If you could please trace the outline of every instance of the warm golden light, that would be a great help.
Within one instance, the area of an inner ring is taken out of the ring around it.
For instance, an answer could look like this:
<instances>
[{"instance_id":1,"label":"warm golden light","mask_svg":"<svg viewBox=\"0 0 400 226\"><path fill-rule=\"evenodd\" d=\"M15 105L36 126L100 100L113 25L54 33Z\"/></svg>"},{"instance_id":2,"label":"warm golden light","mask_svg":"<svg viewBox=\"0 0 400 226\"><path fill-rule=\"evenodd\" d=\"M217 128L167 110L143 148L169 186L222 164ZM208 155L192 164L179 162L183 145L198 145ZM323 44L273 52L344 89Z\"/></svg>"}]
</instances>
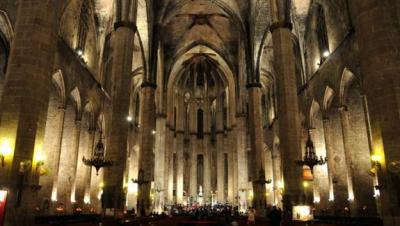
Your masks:
<instances>
[{"instance_id":1,"label":"warm golden light","mask_svg":"<svg viewBox=\"0 0 400 226\"><path fill-rule=\"evenodd\" d=\"M309 182L305 181L303 183L303 187L306 188L310 187L309 186Z\"/></svg>"},{"instance_id":2,"label":"warm golden light","mask_svg":"<svg viewBox=\"0 0 400 226\"><path fill-rule=\"evenodd\" d=\"M382 161L382 156L375 154L371 156L371 160L374 162L379 163Z\"/></svg>"},{"instance_id":3,"label":"warm golden light","mask_svg":"<svg viewBox=\"0 0 400 226\"><path fill-rule=\"evenodd\" d=\"M3 139L0 146L0 154L4 156L5 157L11 155L13 151L12 148L10 141L7 139Z\"/></svg>"}]
</instances>

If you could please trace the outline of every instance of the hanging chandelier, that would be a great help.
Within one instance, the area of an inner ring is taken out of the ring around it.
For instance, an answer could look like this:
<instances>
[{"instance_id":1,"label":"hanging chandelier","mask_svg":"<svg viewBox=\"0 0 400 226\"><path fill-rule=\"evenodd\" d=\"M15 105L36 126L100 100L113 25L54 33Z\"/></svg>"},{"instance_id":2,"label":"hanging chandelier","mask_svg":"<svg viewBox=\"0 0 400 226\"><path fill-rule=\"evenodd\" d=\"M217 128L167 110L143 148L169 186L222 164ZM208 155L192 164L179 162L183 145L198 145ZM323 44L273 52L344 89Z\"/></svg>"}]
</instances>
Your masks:
<instances>
[{"instance_id":1,"label":"hanging chandelier","mask_svg":"<svg viewBox=\"0 0 400 226\"><path fill-rule=\"evenodd\" d=\"M315 166L319 165L323 165L327 163L327 157L323 158L321 155L319 158L316 154L315 149L313 142L311 138L311 132L309 129L308 134L308 138L306 144L306 150L303 160L297 160L296 163L301 166L308 166L310 169L312 174L313 174L313 170Z\"/></svg>"},{"instance_id":2,"label":"hanging chandelier","mask_svg":"<svg viewBox=\"0 0 400 226\"><path fill-rule=\"evenodd\" d=\"M88 166L93 167L96 169L96 175L98 175L98 171L102 168L105 167L109 167L113 165L113 161L105 159L105 152L104 145L102 141L102 134L100 131L100 137L95 149L94 152L93 156L87 160L84 156L83 159L82 158L84 164Z\"/></svg>"}]
</instances>

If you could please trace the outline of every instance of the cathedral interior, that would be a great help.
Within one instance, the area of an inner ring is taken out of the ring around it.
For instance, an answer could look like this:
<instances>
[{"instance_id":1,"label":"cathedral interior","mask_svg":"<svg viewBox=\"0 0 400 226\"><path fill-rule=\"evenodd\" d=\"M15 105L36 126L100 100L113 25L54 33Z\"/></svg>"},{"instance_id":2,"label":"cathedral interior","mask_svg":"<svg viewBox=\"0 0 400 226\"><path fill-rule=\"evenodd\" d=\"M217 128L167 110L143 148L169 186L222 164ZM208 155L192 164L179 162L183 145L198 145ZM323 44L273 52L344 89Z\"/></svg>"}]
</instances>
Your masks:
<instances>
[{"instance_id":1,"label":"cathedral interior","mask_svg":"<svg viewBox=\"0 0 400 226\"><path fill-rule=\"evenodd\" d=\"M310 207L314 216L359 218L366 217L381 219L385 226L400 226L400 1L394 0L0 0L0 225L13 226L33 225L38 216L72 216L77 213L116 216L134 208L141 217L163 212L168 206L179 205L183 206L232 205L242 214L254 208L258 216L265 216L268 206L277 206L291 218L296 206Z\"/></svg>"}]
</instances>

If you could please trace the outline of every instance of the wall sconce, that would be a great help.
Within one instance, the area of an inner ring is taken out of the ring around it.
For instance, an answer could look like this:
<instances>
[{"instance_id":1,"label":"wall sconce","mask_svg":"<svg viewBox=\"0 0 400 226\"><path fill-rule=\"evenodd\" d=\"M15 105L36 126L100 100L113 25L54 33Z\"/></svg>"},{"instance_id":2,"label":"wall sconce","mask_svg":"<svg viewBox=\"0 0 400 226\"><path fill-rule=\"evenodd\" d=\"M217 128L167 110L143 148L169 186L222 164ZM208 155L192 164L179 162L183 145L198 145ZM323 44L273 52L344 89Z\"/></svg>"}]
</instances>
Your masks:
<instances>
[{"instance_id":1,"label":"wall sconce","mask_svg":"<svg viewBox=\"0 0 400 226\"><path fill-rule=\"evenodd\" d=\"M371 156L372 168L370 169L368 173L372 176L375 176L381 168L381 163L382 157L379 155L374 154L374 155Z\"/></svg>"},{"instance_id":2,"label":"wall sconce","mask_svg":"<svg viewBox=\"0 0 400 226\"><path fill-rule=\"evenodd\" d=\"M36 173L40 173L40 175L44 174L46 172L42 172L42 167L45 163L45 156L40 153L42 152L39 152L35 154L34 163L35 161L36 169L35 167Z\"/></svg>"}]
</instances>

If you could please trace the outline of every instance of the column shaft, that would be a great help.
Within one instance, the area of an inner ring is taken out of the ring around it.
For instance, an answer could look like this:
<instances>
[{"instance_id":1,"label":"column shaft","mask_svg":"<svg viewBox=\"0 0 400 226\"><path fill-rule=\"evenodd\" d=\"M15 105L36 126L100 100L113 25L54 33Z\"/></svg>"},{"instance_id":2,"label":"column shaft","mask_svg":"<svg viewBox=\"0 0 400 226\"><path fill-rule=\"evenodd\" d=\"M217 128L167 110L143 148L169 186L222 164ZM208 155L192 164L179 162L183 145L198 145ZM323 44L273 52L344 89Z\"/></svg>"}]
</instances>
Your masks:
<instances>
[{"instance_id":1,"label":"column shaft","mask_svg":"<svg viewBox=\"0 0 400 226\"><path fill-rule=\"evenodd\" d=\"M191 135L190 139L191 149L192 147L191 156L191 167L190 176L191 174L190 181L190 195L194 201L197 197L198 190L197 167L198 163L197 162L198 153L197 152L198 148L196 144L197 144L197 139L195 135Z\"/></svg>"},{"instance_id":2,"label":"column shaft","mask_svg":"<svg viewBox=\"0 0 400 226\"><path fill-rule=\"evenodd\" d=\"M142 86L142 90L143 104L141 109L142 111L141 131L140 142L139 169L143 171L144 175L144 180L148 182L152 181L153 177L154 161L153 152L153 148L154 136L152 132L155 126L155 103L154 105L155 97L155 86L150 84L145 84L145 86ZM143 212L143 209L148 215L150 212L151 205L150 200L150 193L151 183L146 183L139 186L138 201L139 212Z\"/></svg>"},{"instance_id":3,"label":"column shaft","mask_svg":"<svg viewBox=\"0 0 400 226\"><path fill-rule=\"evenodd\" d=\"M398 75L400 74L400 32L398 25L397 14L395 4L396 0L379 1L375 0L356 0L351 2L355 17L355 29L357 36L360 52L359 56L363 80L363 89L367 98L370 121L373 153L385 158L381 161L382 166L378 176L379 184L382 186L380 199L382 203L380 212L384 217L385 225L400 225L400 183L398 183L398 177L394 176L388 169L388 164L400 162L400 137L397 135L400 134L400 116L400 79Z\"/></svg>"},{"instance_id":4,"label":"column shaft","mask_svg":"<svg viewBox=\"0 0 400 226\"><path fill-rule=\"evenodd\" d=\"M107 144L106 158L110 160L114 161L114 165L104 169L104 177L103 202L105 208L113 208L115 215L123 211L125 204L125 197L123 187L126 165L129 124L126 119L129 113L129 109L131 88L131 75L133 54L134 36L134 32L130 27L119 26L113 33L111 39L111 43L113 51L113 55L111 77L115 88L111 94L112 98L112 103L105 109L111 109L107 112L109 115L109 126Z\"/></svg>"},{"instance_id":5,"label":"column shaft","mask_svg":"<svg viewBox=\"0 0 400 226\"><path fill-rule=\"evenodd\" d=\"M333 197L329 197L334 204L334 215L340 215L345 213L344 210L348 205L348 175L345 156L340 123L336 118L336 116L333 116L329 119L324 119L323 124L325 136L325 140L327 152L328 164L328 172L330 180L331 185L330 185L333 190Z\"/></svg>"},{"instance_id":6,"label":"column shaft","mask_svg":"<svg viewBox=\"0 0 400 226\"><path fill-rule=\"evenodd\" d=\"M265 211L266 204L265 189L265 184L259 183L258 180L261 179L264 174L265 170L263 167L263 161L262 157L263 147L263 130L261 122L262 120L261 103L260 86L255 84L254 84L248 88L249 100L249 114L250 124L249 128L250 132L251 146L252 169L253 175L252 179L253 181L253 192L254 196L253 201L253 206L257 211L258 216L264 215Z\"/></svg>"},{"instance_id":7,"label":"column shaft","mask_svg":"<svg viewBox=\"0 0 400 226\"><path fill-rule=\"evenodd\" d=\"M238 161L235 165L238 169L238 191L235 195L237 196L239 207L239 211L243 212L247 210L247 199L246 190L248 187L248 177L247 154L247 150L246 139L247 135L246 130L246 119L243 115L242 117L237 117L237 143L236 141L237 149L237 156Z\"/></svg>"},{"instance_id":8,"label":"column shaft","mask_svg":"<svg viewBox=\"0 0 400 226\"><path fill-rule=\"evenodd\" d=\"M302 159L302 155L300 142L301 138L301 127L299 115L299 108L297 92L296 62L294 50L295 38L292 32L286 27L278 27L272 31L275 64L274 64L277 74L276 79L277 91L280 95L277 96L278 102L279 132L281 158L282 156L282 164L284 185L283 204L284 210L291 211L292 206L302 201L303 190L302 183L302 168L293 163L297 160Z\"/></svg>"},{"instance_id":9,"label":"column shaft","mask_svg":"<svg viewBox=\"0 0 400 226\"><path fill-rule=\"evenodd\" d=\"M37 196L33 186L38 184L38 176L29 170L20 175L20 163L34 160L34 153L43 147L47 108L51 83L50 79L53 68L54 58L56 48L57 16L57 9L55 1L48 1L44 4L39 4L38 0L22 0L17 3L17 17L14 25L15 31L15 36L12 42L4 89L2 94L0 110L0 142L9 145L12 153L5 157L6 165L3 169L0 182L7 185L10 191L7 207L6 225L12 225L19 226L32 225L34 210ZM29 186L22 188L23 194L19 193L16 185L18 181ZM33 162L33 169L37 163ZM20 194L20 202L17 194Z\"/></svg>"}]
</instances>

